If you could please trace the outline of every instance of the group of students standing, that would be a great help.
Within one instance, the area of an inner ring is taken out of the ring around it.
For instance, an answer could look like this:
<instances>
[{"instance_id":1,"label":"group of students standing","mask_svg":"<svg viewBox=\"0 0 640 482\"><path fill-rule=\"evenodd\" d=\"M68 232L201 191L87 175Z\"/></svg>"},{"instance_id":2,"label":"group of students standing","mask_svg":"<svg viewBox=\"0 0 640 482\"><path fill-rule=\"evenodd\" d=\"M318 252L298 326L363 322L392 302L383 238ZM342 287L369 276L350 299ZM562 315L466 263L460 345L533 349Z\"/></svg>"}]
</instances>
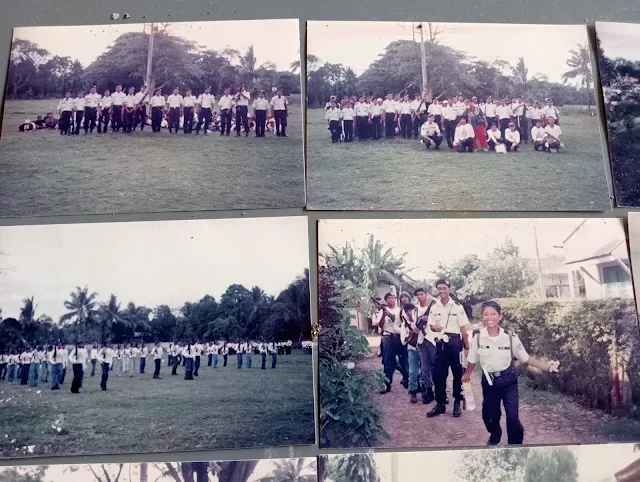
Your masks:
<instances>
[{"instance_id":1,"label":"group of students standing","mask_svg":"<svg viewBox=\"0 0 640 482\"><path fill-rule=\"evenodd\" d=\"M450 149L459 152L471 152L477 150L505 152L516 151L531 140L535 151L557 152L564 147L559 120L559 112L550 98L543 103L519 98L494 100L491 96L480 103L477 97L466 98L462 95L444 100L433 99L427 94L416 94L413 100L407 93L403 96L388 94L385 99L360 96L345 97L340 102L332 95L324 110L333 143L351 142L356 138L362 141L369 139L378 140L384 135L388 140L399 136L405 139L420 139L427 149L439 150L444 140Z\"/></svg>"},{"instance_id":2,"label":"group of students standing","mask_svg":"<svg viewBox=\"0 0 640 482\"><path fill-rule=\"evenodd\" d=\"M41 383L51 383L51 390L59 390L65 379L68 366L73 369L72 393L79 393L84 377L85 371L91 370L90 377L95 376L97 367L101 370L100 388L106 391L109 374L133 377L136 372L145 374L147 358L151 357L154 364L153 379L160 379L162 361L166 353L167 359L167 366L171 368L172 375L177 375L177 371L180 366L185 367L184 380L193 380L198 374L202 357L208 357L207 366L218 368L219 358L222 357L222 366L226 368L229 354L237 357L237 367L242 369L244 360L246 368L252 368L252 354L261 355L261 369L266 369L267 356L271 356L271 368L275 370L278 355L291 355L293 342L289 341L277 342L260 342L247 340L239 343L189 342L176 342L163 345L160 341L149 347L145 344L120 344L115 346L110 343L86 345L80 342L70 349L62 343L45 347L41 346L0 351L0 382L14 383L17 379L21 385L37 386ZM303 348L304 354L311 354L309 342Z\"/></svg>"},{"instance_id":3,"label":"group of students standing","mask_svg":"<svg viewBox=\"0 0 640 482\"><path fill-rule=\"evenodd\" d=\"M547 372L558 370L557 362L542 362L529 355L516 334L506 331L500 326L503 319L501 305L491 300L481 306L483 327L478 330L471 330L466 308L451 298L451 283L443 278L435 283L437 298L433 300L425 288L416 288L414 295L417 302L413 303L410 293L401 292L398 301L393 293L387 293L373 321L382 335L381 354L384 368L385 386L380 394L390 393L395 370L402 374L401 385L410 392L410 403L417 403L417 395L421 393L423 404L437 403L426 413L427 419L446 414L448 401L446 390L449 373L453 376L452 394L454 400L452 414L456 418L462 416L462 403L464 399L463 382L469 382L476 364L480 364L482 371L482 390L483 396L482 417L490 437L487 445L497 445L501 441L502 431L500 426L501 402L504 406L509 444L521 444L524 436L524 430L518 416L519 403L517 377L513 362L516 359Z\"/></svg>"},{"instance_id":4,"label":"group of students standing","mask_svg":"<svg viewBox=\"0 0 640 482\"><path fill-rule=\"evenodd\" d=\"M137 93L134 87L129 87L126 93L119 84L113 93L107 89L103 95L98 94L96 87L92 87L87 95L80 90L74 98L68 91L58 104L59 118L57 124L61 135L79 135L81 128L85 134L92 134L96 129L98 133L107 133L110 125L112 132L132 133L139 125L141 132L150 123L152 132L160 132L164 124L168 127L170 133L177 133L182 129L184 134L211 132L211 125L223 135L229 136L234 115L236 136L240 137L242 128L248 137L250 130L249 107L253 110L252 122L255 128L255 137L264 137L267 124L273 118L277 137L287 137L286 132L289 100L283 95L282 89L277 89L271 99L267 99L265 91L260 91L252 103L250 93L243 84L233 96L229 87L225 88L222 96L217 100L211 92L211 87L206 87L203 93L196 97L189 88L183 96L178 88L174 88L171 94L166 97L162 94L162 89L158 88L151 92L143 85Z\"/></svg>"}]
</instances>

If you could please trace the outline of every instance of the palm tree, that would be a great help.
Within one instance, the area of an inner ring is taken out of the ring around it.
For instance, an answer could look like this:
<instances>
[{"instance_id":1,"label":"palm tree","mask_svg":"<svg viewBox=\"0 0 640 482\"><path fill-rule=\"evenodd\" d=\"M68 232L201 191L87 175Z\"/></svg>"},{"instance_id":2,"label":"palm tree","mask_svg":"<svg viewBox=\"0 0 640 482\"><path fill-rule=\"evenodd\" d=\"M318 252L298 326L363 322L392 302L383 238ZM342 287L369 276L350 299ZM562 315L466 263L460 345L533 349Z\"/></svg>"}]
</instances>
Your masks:
<instances>
[{"instance_id":1,"label":"palm tree","mask_svg":"<svg viewBox=\"0 0 640 482\"><path fill-rule=\"evenodd\" d=\"M307 65L307 71L313 70L315 66L319 63L320 59L316 56L312 54L308 54L306 57ZM291 63L289 67L291 72L295 73L299 70L301 66L301 60L296 60Z\"/></svg>"},{"instance_id":2,"label":"palm tree","mask_svg":"<svg viewBox=\"0 0 640 482\"><path fill-rule=\"evenodd\" d=\"M591 113L591 86L593 82L593 78L591 68L591 60L588 46L585 44L581 45L578 45L576 49L572 49L569 53L570 55L566 62L569 68L571 69L562 74L562 79L565 84L568 80L578 78L580 79L580 84L587 92L588 109Z\"/></svg>"},{"instance_id":3,"label":"palm tree","mask_svg":"<svg viewBox=\"0 0 640 482\"><path fill-rule=\"evenodd\" d=\"M34 297L23 299L24 306L20 310L19 320L21 327L21 329L28 343L30 343L35 339L39 326L39 322L35 316L35 310L36 306L34 302Z\"/></svg>"},{"instance_id":4,"label":"palm tree","mask_svg":"<svg viewBox=\"0 0 640 482\"><path fill-rule=\"evenodd\" d=\"M309 460L302 458L296 459L287 459L275 462L275 467L270 475L265 477L261 478L259 482L316 482L316 463L314 459Z\"/></svg>"},{"instance_id":5,"label":"palm tree","mask_svg":"<svg viewBox=\"0 0 640 482\"><path fill-rule=\"evenodd\" d=\"M76 291L70 294L71 299L64 302L64 306L69 311L60 317L60 322L64 324L66 322L72 320L73 324L79 327L84 335L88 330L97 320L97 311L96 307L97 303L94 299L98 296L96 292L90 293L86 285L84 288L76 287Z\"/></svg>"},{"instance_id":6,"label":"palm tree","mask_svg":"<svg viewBox=\"0 0 640 482\"><path fill-rule=\"evenodd\" d=\"M240 58L240 71L241 75L247 79L247 84L246 86L249 91L252 88L257 78L257 59L255 55L254 46L250 45L245 55Z\"/></svg>"},{"instance_id":7,"label":"palm tree","mask_svg":"<svg viewBox=\"0 0 640 482\"><path fill-rule=\"evenodd\" d=\"M309 337L311 328L310 307L309 270L305 269L303 275L299 277L278 295L271 308L271 318L282 322L286 325L294 325L297 327L296 332L299 332L301 337Z\"/></svg>"},{"instance_id":8,"label":"palm tree","mask_svg":"<svg viewBox=\"0 0 640 482\"><path fill-rule=\"evenodd\" d=\"M406 271L404 257L406 253L395 255L392 248L385 248L384 244L370 235L366 245L361 254L362 260L361 262L364 269L364 287L368 293L374 293L376 288L383 283L393 286L399 291L402 285L405 271Z\"/></svg>"},{"instance_id":9,"label":"palm tree","mask_svg":"<svg viewBox=\"0 0 640 482\"><path fill-rule=\"evenodd\" d=\"M116 325L126 323L122 316L121 305L118 301L115 295L111 294L108 302L103 304L100 309L98 320L101 336L101 343L105 343L107 334L111 332L113 326Z\"/></svg>"},{"instance_id":10,"label":"palm tree","mask_svg":"<svg viewBox=\"0 0 640 482\"><path fill-rule=\"evenodd\" d=\"M519 87L520 95L525 95L528 89L529 78L528 77L528 70L525 63L524 57L520 56L517 63L515 67L512 68L512 76L515 84Z\"/></svg>"},{"instance_id":11,"label":"palm tree","mask_svg":"<svg viewBox=\"0 0 640 482\"><path fill-rule=\"evenodd\" d=\"M344 473L346 480L357 482L379 482L380 480L373 456L368 454L352 454L341 458L338 465L339 470Z\"/></svg>"},{"instance_id":12,"label":"palm tree","mask_svg":"<svg viewBox=\"0 0 640 482\"><path fill-rule=\"evenodd\" d=\"M149 316L150 310L143 306L136 306L134 302L129 302L126 309L123 311L121 316L123 328L132 330L133 331L140 331L147 332L151 330L151 327L149 323Z\"/></svg>"}]
</instances>

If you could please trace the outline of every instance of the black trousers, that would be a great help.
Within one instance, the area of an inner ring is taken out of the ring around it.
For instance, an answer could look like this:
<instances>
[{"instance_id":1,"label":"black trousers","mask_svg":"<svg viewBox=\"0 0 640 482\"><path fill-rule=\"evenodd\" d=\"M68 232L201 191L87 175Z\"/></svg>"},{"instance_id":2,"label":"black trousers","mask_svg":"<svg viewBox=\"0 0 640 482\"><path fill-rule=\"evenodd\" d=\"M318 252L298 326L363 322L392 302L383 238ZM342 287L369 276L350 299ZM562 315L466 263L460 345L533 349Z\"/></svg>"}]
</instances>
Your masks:
<instances>
[{"instance_id":1,"label":"black trousers","mask_svg":"<svg viewBox=\"0 0 640 482\"><path fill-rule=\"evenodd\" d=\"M516 116L516 123L517 127L520 132L522 142L528 143L530 127L529 129L529 119L525 116Z\"/></svg>"},{"instance_id":2,"label":"black trousers","mask_svg":"<svg viewBox=\"0 0 640 482\"><path fill-rule=\"evenodd\" d=\"M502 138L504 138L505 132L508 128L510 121L510 119L500 119L499 122L499 128L501 132L502 136Z\"/></svg>"},{"instance_id":3,"label":"black trousers","mask_svg":"<svg viewBox=\"0 0 640 482\"><path fill-rule=\"evenodd\" d=\"M402 114L400 118L400 131L402 138L410 138L412 130L412 123L411 114Z\"/></svg>"},{"instance_id":4,"label":"black trousers","mask_svg":"<svg viewBox=\"0 0 640 482\"><path fill-rule=\"evenodd\" d=\"M146 357L141 357L140 360L139 370L140 374L144 374L145 373L146 363Z\"/></svg>"},{"instance_id":5,"label":"black trousers","mask_svg":"<svg viewBox=\"0 0 640 482\"><path fill-rule=\"evenodd\" d=\"M107 131L108 126L110 118L110 108L102 108L98 123L98 132L101 133L106 133Z\"/></svg>"},{"instance_id":6,"label":"black trousers","mask_svg":"<svg viewBox=\"0 0 640 482\"><path fill-rule=\"evenodd\" d=\"M73 372L73 377L71 385L71 393L78 393L82 385L83 377L84 372L82 364L72 364Z\"/></svg>"},{"instance_id":7,"label":"black trousers","mask_svg":"<svg viewBox=\"0 0 640 482\"><path fill-rule=\"evenodd\" d=\"M101 366L102 370L101 381L100 386L102 390L106 390L107 389L107 385L108 377L110 369L110 365L106 362L102 362Z\"/></svg>"},{"instance_id":8,"label":"black trousers","mask_svg":"<svg viewBox=\"0 0 640 482\"><path fill-rule=\"evenodd\" d=\"M194 373L193 371L194 376L198 376L198 372L201 362L201 357L199 356L195 356L194 361Z\"/></svg>"},{"instance_id":9,"label":"black trousers","mask_svg":"<svg viewBox=\"0 0 640 482\"><path fill-rule=\"evenodd\" d=\"M202 127L204 129L204 133L206 134L210 124L212 116L211 108L201 108L199 114L198 118L198 122L196 126L196 133L199 133Z\"/></svg>"},{"instance_id":10,"label":"black trousers","mask_svg":"<svg viewBox=\"0 0 640 482\"><path fill-rule=\"evenodd\" d=\"M462 141L458 144L456 148L457 152L473 152L473 146L474 138L467 138Z\"/></svg>"},{"instance_id":11,"label":"black trousers","mask_svg":"<svg viewBox=\"0 0 640 482\"><path fill-rule=\"evenodd\" d=\"M369 134L369 116L357 116L357 132L359 140L364 140L370 137ZM346 139L346 131L345 133L345 141Z\"/></svg>"},{"instance_id":12,"label":"black trousers","mask_svg":"<svg viewBox=\"0 0 640 482\"><path fill-rule=\"evenodd\" d=\"M394 371L398 368L400 371L404 380L408 380L408 365L406 348L402 344L399 335L385 335L382 339L382 352L385 380L388 385L392 384Z\"/></svg>"},{"instance_id":13,"label":"black trousers","mask_svg":"<svg viewBox=\"0 0 640 482\"><path fill-rule=\"evenodd\" d=\"M519 146L512 147L513 145L514 144L510 141L505 139L504 141L505 147L506 145L507 152L516 151L517 151Z\"/></svg>"},{"instance_id":14,"label":"black trousers","mask_svg":"<svg viewBox=\"0 0 640 482\"><path fill-rule=\"evenodd\" d=\"M66 135L70 134L72 121L72 111L62 111L59 121L60 133Z\"/></svg>"},{"instance_id":15,"label":"black trousers","mask_svg":"<svg viewBox=\"0 0 640 482\"><path fill-rule=\"evenodd\" d=\"M83 119L84 113L84 111L75 111L74 120L75 120L74 133L74 134L78 135L80 130Z\"/></svg>"},{"instance_id":16,"label":"black trousers","mask_svg":"<svg viewBox=\"0 0 640 482\"><path fill-rule=\"evenodd\" d=\"M490 386L483 375L482 380L482 390L483 394L482 415L483 421L487 430L491 435L492 441L497 443L501 440L502 430L500 426L501 412L500 404L503 403L506 417L506 424L509 444L523 444L524 429L519 419L519 398L517 378L511 383L503 387Z\"/></svg>"},{"instance_id":17,"label":"black trousers","mask_svg":"<svg viewBox=\"0 0 640 482\"><path fill-rule=\"evenodd\" d=\"M395 113L385 113L385 137L390 138L394 138L395 136L395 129L396 125L395 118Z\"/></svg>"},{"instance_id":18,"label":"black trousers","mask_svg":"<svg viewBox=\"0 0 640 482\"><path fill-rule=\"evenodd\" d=\"M170 133L174 130L176 134L179 130L180 118L180 108L169 108L169 118L168 125Z\"/></svg>"},{"instance_id":19,"label":"black trousers","mask_svg":"<svg viewBox=\"0 0 640 482\"><path fill-rule=\"evenodd\" d=\"M223 356L223 367L226 367L228 362L228 355L226 354L224 355Z\"/></svg>"},{"instance_id":20,"label":"black trousers","mask_svg":"<svg viewBox=\"0 0 640 482\"><path fill-rule=\"evenodd\" d=\"M436 134L432 135L434 136L426 136L430 139L435 143L435 148L439 148L443 140L443 137ZM427 141L424 142L426 148L430 148L431 144Z\"/></svg>"},{"instance_id":21,"label":"black trousers","mask_svg":"<svg viewBox=\"0 0 640 482\"><path fill-rule=\"evenodd\" d=\"M21 377L20 384L22 385L26 385L28 384L28 380L30 368L30 364L22 364L21 367Z\"/></svg>"},{"instance_id":22,"label":"black trousers","mask_svg":"<svg viewBox=\"0 0 640 482\"><path fill-rule=\"evenodd\" d=\"M444 130L447 143L449 148L453 148L453 141L455 136L455 132L456 124L455 120L450 120L444 119Z\"/></svg>"},{"instance_id":23,"label":"black trousers","mask_svg":"<svg viewBox=\"0 0 640 482\"><path fill-rule=\"evenodd\" d=\"M276 127L276 134L279 136L286 136L287 116L287 110L274 110L274 116Z\"/></svg>"},{"instance_id":24,"label":"black trousers","mask_svg":"<svg viewBox=\"0 0 640 482\"><path fill-rule=\"evenodd\" d=\"M96 126L97 112L97 107L85 107L84 116L84 127L85 133L89 131L93 132L93 131Z\"/></svg>"},{"instance_id":25,"label":"black trousers","mask_svg":"<svg viewBox=\"0 0 640 482\"><path fill-rule=\"evenodd\" d=\"M447 334L450 340L446 343L438 341L436 347L435 367L434 372L435 377L434 381L436 402L440 404L444 404L446 399L446 386L448 374L450 369L453 375L453 396L455 400L462 401L462 378L463 370L460 361L460 354L463 348L463 342L460 335L452 334Z\"/></svg>"},{"instance_id":26,"label":"black trousers","mask_svg":"<svg viewBox=\"0 0 640 482\"><path fill-rule=\"evenodd\" d=\"M546 147L545 142L541 141L534 141L533 146L534 146L534 150L537 151L541 149L541 150L545 151L546 149Z\"/></svg>"},{"instance_id":27,"label":"black trousers","mask_svg":"<svg viewBox=\"0 0 640 482\"><path fill-rule=\"evenodd\" d=\"M229 135L231 128L232 113L231 109L223 109L220 114L220 129L221 135Z\"/></svg>"},{"instance_id":28,"label":"black trousers","mask_svg":"<svg viewBox=\"0 0 640 482\"><path fill-rule=\"evenodd\" d=\"M414 138L418 138L420 134L420 129L422 125L426 122L427 118L427 114L425 113L421 113L418 115L414 116L413 121L413 132Z\"/></svg>"},{"instance_id":29,"label":"black trousers","mask_svg":"<svg viewBox=\"0 0 640 482\"><path fill-rule=\"evenodd\" d=\"M145 104L140 106L137 106L135 114L135 123L134 130L139 124L141 128L140 130L142 131L146 125L147 119L147 112Z\"/></svg>"},{"instance_id":30,"label":"black trousers","mask_svg":"<svg viewBox=\"0 0 640 482\"><path fill-rule=\"evenodd\" d=\"M210 353L209 355L208 353L208 361L207 366L212 366L213 356L214 355Z\"/></svg>"},{"instance_id":31,"label":"black trousers","mask_svg":"<svg viewBox=\"0 0 640 482\"><path fill-rule=\"evenodd\" d=\"M487 141L488 146L491 151L495 151L496 144L497 143L492 140L491 139ZM500 143L502 143L501 141Z\"/></svg>"},{"instance_id":32,"label":"black trousers","mask_svg":"<svg viewBox=\"0 0 640 482\"><path fill-rule=\"evenodd\" d=\"M135 119L135 108L131 110L125 107L123 118L123 131L128 133L134 131Z\"/></svg>"},{"instance_id":33,"label":"black trousers","mask_svg":"<svg viewBox=\"0 0 640 482\"><path fill-rule=\"evenodd\" d=\"M159 377L161 366L161 359L154 359L154 365L155 367L153 377L155 378Z\"/></svg>"},{"instance_id":34,"label":"black trousers","mask_svg":"<svg viewBox=\"0 0 640 482\"><path fill-rule=\"evenodd\" d=\"M256 137L264 137L265 133L266 123L266 110L255 110L255 118L256 124L255 131Z\"/></svg>"},{"instance_id":35,"label":"black trousers","mask_svg":"<svg viewBox=\"0 0 640 482\"><path fill-rule=\"evenodd\" d=\"M184 134L189 134L193 132L194 111L194 107L184 107L183 130Z\"/></svg>"},{"instance_id":36,"label":"black trousers","mask_svg":"<svg viewBox=\"0 0 640 482\"><path fill-rule=\"evenodd\" d=\"M111 122L111 127L114 132L118 131L122 126L122 105L112 105Z\"/></svg>"},{"instance_id":37,"label":"black trousers","mask_svg":"<svg viewBox=\"0 0 640 482\"><path fill-rule=\"evenodd\" d=\"M163 108L158 106L159 107L152 107L151 117L152 123L152 132L161 132L161 125L163 118Z\"/></svg>"},{"instance_id":38,"label":"black trousers","mask_svg":"<svg viewBox=\"0 0 640 482\"><path fill-rule=\"evenodd\" d=\"M177 369L180 364L180 357L178 356L174 356L172 359L172 375L176 375L177 373Z\"/></svg>"},{"instance_id":39,"label":"black trousers","mask_svg":"<svg viewBox=\"0 0 640 482\"><path fill-rule=\"evenodd\" d=\"M248 115L248 106L236 106L235 127L236 133L239 134L243 125L246 134L250 133L249 132Z\"/></svg>"},{"instance_id":40,"label":"black trousers","mask_svg":"<svg viewBox=\"0 0 640 482\"><path fill-rule=\"evenodd\" d=\"M377 140L381 138L382 134L381 125L381 120L379 115L377 116L373 116L371 120L371 135L373 140Z\"/></svg>"},{"instance_id":41,"label":"black trousers","mask_svg":"<svg viewBox=\"0 0 640 482\"><path fill-rule=\"evenodd\" d=\"M329 127L331 134L332 143L335 143L340 142L341 130L340 120L331 120L329 123Z\"/></svg>"},{"instance_id":42,"label":"black trousers","mask_svg":"<svg viewBox=\"0 0 640 482\"><path fill-rule=\"evenodd\" d=\"M344 120L343 122L344 134L344 141L347 142L352 142L353 140L354 124L353 120Z\"/></svg>"}]
</instances>

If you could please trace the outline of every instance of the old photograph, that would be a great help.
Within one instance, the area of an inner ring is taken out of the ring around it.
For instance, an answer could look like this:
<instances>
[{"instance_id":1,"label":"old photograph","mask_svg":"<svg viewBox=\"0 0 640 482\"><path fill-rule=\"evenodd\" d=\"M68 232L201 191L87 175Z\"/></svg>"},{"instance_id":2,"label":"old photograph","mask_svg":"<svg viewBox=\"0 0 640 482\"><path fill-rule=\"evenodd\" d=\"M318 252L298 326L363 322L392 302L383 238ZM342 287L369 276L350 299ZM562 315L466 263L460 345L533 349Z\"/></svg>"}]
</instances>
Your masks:
<instances>
[{"instance_id":1,"label":"old photograph","mask_svg":"<svg viewBox=\"0 0 640 482\"><path fill-rule=\"evenodd\" d=\"M308 259L308 225L306 217L291 217L2 227L0 235L0 458L72 455L167 452L313 444L315 440L314 399Z\"/></svg>"},{"instance_id":2,"label":"old photograph","mask_svg":"<svg viewBox=\"0 0 640 482\"><path fill-rule=\"evenodd\" d=\"M640 91L640 50L637 46L640 39L638 24L602 22L596 22L596 27L599 67L604 99L608 134L609 151L616 204L622 207L640 207L640 173L638 169L638 156L637 151L640 144L640 127L638 123L638 107Z\"/></svg>"},{"instance_id":3,"label":"old photograph","mask_svg":"<svg viewBox=\"0 0 640 482\"><path fill-rule=\"evenodd\" d=\"M299 21L286 20L262 20L15 28L8 67L0 143L0 217L300 207L305 205L300 70Z\"/></svg>"},{"instance_id":4,"label":"old photograph","mask_svg":"<svg viewBox=\"0 0 640 482\"><path fill-rule=\"evenodd\" d=\"M463 450L420 452L396 452L388 453L332 455L320 457L318 464L318 482L350 482L356 480L363 482L421 482L425 480L436 480L440 482L632 482L640 480L640 444L610 444L604 445L564 446L525 448L510 448L487 450ZM353 474L364 474L356 478Z\"/></svg>"},{"instance_id":5,"label":"old photograph","mask_svg":"<svg viewBox=\"0 0 640 482\"><path fill-rule=\"evenodd\" d=\"M307 23L307 208L322 210L404 210L597 211L611 209L595 97L590 44L585 25L544 25L318 21Z\"/></svg>"},{"instance_id":6,"label":"old photograph","mask_svg":"<svg viewBox=\"0 0 640 482\"><path fill-rule=\"evenodd\" d=\"M316 458L292 458L290 459L276 459L200 462L122 463L85 465L81 464L30 466L0 467L0 479L4 482L58 482L62 480L69 482L317 482Z\"/></svg>"},{"instance_id":7,"label":"old photograph","mask_svg":"<svg viewBox=\"0 0 640 482\"><path fill-rule=\"evenodd\" d=\"M318 221L320 404L321 447L456 447L630 442L640 440L640 422L636 416L640 402L640 340L623 219L592 218L526 219L324 220Z\"/></svg>"},{"instance_id":8,"label":"old photograph","mask_svg":"<svg viewBox=\"0 0 640 482\"><path fill-rule=\"evenodd\" d=\"M640 299L640 279L636 273L640 273L640 213L632 212L628 212L629 241L631 257L631 263L634 270L634 282L635 286L636 300Z\"/></svg>"}]
</instances>

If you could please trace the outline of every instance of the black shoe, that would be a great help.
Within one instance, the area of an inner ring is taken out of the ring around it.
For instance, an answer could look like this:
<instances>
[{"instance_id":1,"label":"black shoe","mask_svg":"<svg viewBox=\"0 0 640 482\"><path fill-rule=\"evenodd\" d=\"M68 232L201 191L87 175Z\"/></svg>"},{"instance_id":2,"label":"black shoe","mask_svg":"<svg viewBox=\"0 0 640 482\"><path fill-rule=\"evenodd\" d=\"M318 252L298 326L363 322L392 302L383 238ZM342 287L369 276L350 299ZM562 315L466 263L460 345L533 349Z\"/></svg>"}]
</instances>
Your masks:
<instances>
[{"instance_id":1,"label":"black shoe","mask_svg":"<svg viewBox=\"0 0 640 482\"><path fill-rule=\"evenodd\" d=\"M454 402L453 411L453 417L455 417L456 418L461 416L462 414L461 403L459 400L455 400Z\"/></svg>"},{"instance_id":2,"label":"black shoe","mask_svg":"<svg viewBox=\"0 0 640 482\"><path fill-rule=\"evenodd\" d=\"M428 389L422 392L422 400L423 404L429 404L435 400L434 394L432 389Z\"/></svg>"},{"instance_id":3,"label":"black shoe","mask_svg":"<svg viewBox=\"0 0 640 482\"><path fill-rule=\"evenodd\" d=\"M410 403L414 404L417 403L417 397L415 392L411 392L410 395Z\"/></svg>"},{"instance_id":4,"label":"black shoe","mask_svg":"<svg viewBox=\"0 0 640 482\"><path fill-rule=\"evenodd\" d=\"M408 380L404 379L401 381L401 385L406 389L408 389Z\"/></svg>"},{"instance_id":5,"label":"black shoe","mask_svg":"<svg viewBox=\"0 0 640 482\"><path fill-rule=\"evenodd\" d=\"M285 134L281 134L280 137L289 137Z\"/></svg>"},{"instance_id":6,"label":"black shoe","mask_svg":"<svg viewBox=\"0 0 640 482\"><path fill-rule=\"evenodd\" d=\"M427 411L427 418L432 418L440 415L446 413L446 408L444 404L437 403L428 413Z\"/></svg>"},{"instance_id":7,"label":"black shoe","mask_svg":"<svg viewBox=\"0 0 640 482\"><path fill-rule=\"evenodd\" d=\"M385 388L379 391L379 394L385 394L390 392L391 390L391 385L387 383L385 384Z\"/></svg>"},{"instance_id":8,"label":"black shoe","mask_svg":"<svg viewBox=\"0 0 640 482\"><path fill-rule=\"evenodd\" d=\"M487 446L495 446L499 444L500 442L500 437L494 437L492 434L487 442Z\"/></svg>"},{"instance_id":9,"label":"black shoe","mask_svg":"<svg viewBox=\"0 0 640 482\"><path fill-rule=\"evenodd\" d=\"M240 137L240 133L238 131L236 134L236 137Z\"/></svg>"}]
</instances>

